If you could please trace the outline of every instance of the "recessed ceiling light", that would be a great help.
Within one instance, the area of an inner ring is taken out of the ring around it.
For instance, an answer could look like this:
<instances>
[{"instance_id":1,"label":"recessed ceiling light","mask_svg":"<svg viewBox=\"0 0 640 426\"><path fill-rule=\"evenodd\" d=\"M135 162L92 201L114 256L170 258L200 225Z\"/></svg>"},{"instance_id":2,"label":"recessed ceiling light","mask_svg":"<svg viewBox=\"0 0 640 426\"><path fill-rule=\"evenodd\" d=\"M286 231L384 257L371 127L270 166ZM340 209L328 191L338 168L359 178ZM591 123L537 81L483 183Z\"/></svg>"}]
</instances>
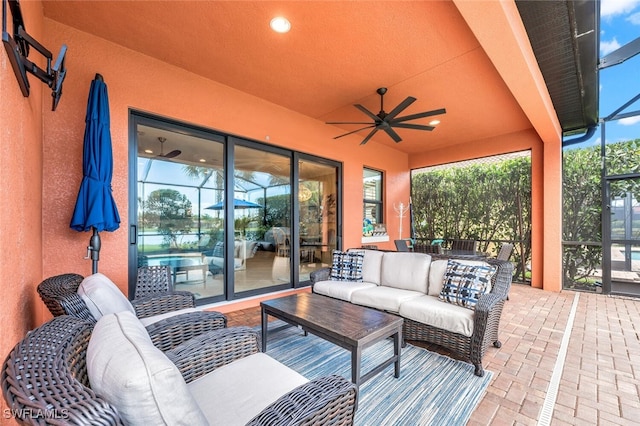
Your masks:
<instances>
[{"instance_id":1,"label":"recessed ceiling light","mask_svg":"<svg viewBox=\"0 0 640 426\"><path fill-rule=\"evenodd\" d=\"M282 17L274 17L270 22L270 27L275 31L279 33L287 33L291 28L291 24L286 18Z\"/></svg>"},{"instance_id":2,"label":"recessed ceiling light","mask_svg":"<svg viewBox=\"0 0 640 426\"><path fill-rule=\"evenodd\" d=\"M440 120L433 120L429 122L429 125L434 126L440 124Z\"/></svg>"},{"instance_id":3,"label":"recessed ceiling light","mask_svg":"<svg viewBox=\"0 0 640 426\"><path fill-rule=\"evenodd\" d=\"M152 154L153 152L152 150L148 149L147 148L144 152L148 154Z\"/></svg>"},{"instance_id":4,"label":"recessed ceiling light","mask_svg":"<svg viewBox=\"0 0 640 426\"><path fill-rule=\"evenodd\" d=\"M202 158L198 160L200 161L198 162L205 163L206 161L206 159Z\"/></svg>"}]
</instances>

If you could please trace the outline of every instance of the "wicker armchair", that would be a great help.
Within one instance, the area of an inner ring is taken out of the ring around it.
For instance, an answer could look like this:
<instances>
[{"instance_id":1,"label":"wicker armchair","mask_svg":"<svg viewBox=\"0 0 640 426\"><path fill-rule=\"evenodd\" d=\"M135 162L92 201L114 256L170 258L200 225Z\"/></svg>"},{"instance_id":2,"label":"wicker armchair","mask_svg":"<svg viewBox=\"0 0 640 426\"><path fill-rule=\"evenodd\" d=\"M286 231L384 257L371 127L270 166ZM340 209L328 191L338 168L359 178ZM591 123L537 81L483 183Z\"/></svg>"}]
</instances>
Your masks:
<instances>
[{"instance_id":1,"label":"wicker armchair","mask_svg":"<svg viewBox=\"0 0 640 426\"><path fill-rule=\"evenodd\" d=\"M227 321L226 317L221 313L212 311L190 311L176 316L167 318L158 323L149 324L146 328L155 344L163 350L167 350L197 335L210 331L226 327ZM92 322L96 321L77 291L83 280L82 275L71 273L54 276L43 280L37 287L38 293L45 304L54 316L68 315ZM147 318L191 308L195 308L195 298L193 294L186 292L175 291L153 296L145 296L131 301L138 318ZM185 322L189 322L189 327L182 329Z\"/></svg>"},{"instance_id":2,"label":"wicker armchair","mask_svg":"<svg viewBox=\"0 0 640 426\"><path fill-rule=\"evenodd\" d=\"M71 273L54 276L43 280L37 287L38 293L45 304L54 316L65 315L70 315L89 320L93 318L85 303L76 292L84 277L78 274ZM162 314L176 310L195 307L195 297L192 293L180 291L169 291L169 292L146 296L134 299L131 302L139 318L144 318Z\"/></svg>"},{"instance_id":3,"label":"wicker armchair","mask_svg":"<svg viewBox=\"0 0 640 426\"><path fill-rule=\"evenodd\" d=\"M32 331L13 348L2 365L1 380L2 391L11 413L22 424L79 424L124 425L123 420L116 409L91 389L87 373L86 354L94 323L69 316L59 316ZM337 376L329 376L311 381L286 394L265 409L248 424L255 425L348 425L353 423L357 390L347 379ZM188 382L226 364L259 350L257 333L245 328L219 330L203 335L168 352L168 356L178 367Z\"/></svg>"},{"instance_id":4,"label":"wicker armchair","mask_svg":"<svg viewBox=\"0 0 640 426\"><path fill-rule=\"evenodd\" d=\"M167 265L156 265L154 266L142 266L138 267L136 285L134 293L134 299L150 296L154 296L174 292L172 277L171 272L171 267Z\"/></svg>"}]
</instances>

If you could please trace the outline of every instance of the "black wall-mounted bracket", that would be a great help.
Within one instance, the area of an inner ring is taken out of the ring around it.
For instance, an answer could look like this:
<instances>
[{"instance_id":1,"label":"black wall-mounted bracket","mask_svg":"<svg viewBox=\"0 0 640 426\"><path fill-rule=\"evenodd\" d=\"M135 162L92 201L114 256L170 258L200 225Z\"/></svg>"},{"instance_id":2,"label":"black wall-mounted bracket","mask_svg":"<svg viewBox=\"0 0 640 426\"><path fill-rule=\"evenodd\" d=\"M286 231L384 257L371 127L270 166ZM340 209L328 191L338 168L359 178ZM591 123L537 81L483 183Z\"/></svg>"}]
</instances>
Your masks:
<instances>
[{"instance_id":1,"label":"black wall-mounted bracket","mask_svg":"<svg viewBox=\"0 0 640 426\"><path fill-rule=\"evenodd\" d=\"M52 112L56 109L62 94L62 85L67 71L64 63L67 46L63 44L57 59L52 66L53 57L50 51L27 33L24 24L20 7L19 0L3 0L2 11L3 18L2 25L2 41L24 97L29 97L30 87L27 75L27 71L45 83L52 89ZM45 58L47 63L45 70L28 59L31 47L33 48ZM7 3L11 11L13 26L13 37L7 31Z\"/></svg>"}]
</instances>

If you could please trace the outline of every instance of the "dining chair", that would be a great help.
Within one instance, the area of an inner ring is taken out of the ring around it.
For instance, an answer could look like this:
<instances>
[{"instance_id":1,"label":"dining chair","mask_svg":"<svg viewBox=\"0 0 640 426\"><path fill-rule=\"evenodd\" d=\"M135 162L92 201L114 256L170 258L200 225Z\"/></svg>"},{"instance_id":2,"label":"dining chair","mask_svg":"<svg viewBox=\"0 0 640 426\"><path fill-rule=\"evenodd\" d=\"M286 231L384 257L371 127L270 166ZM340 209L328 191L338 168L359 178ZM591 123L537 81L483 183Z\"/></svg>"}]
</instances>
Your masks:
<instances>
[{"instance_id":1,"label":"dining chair","mask_svg":"<svg viewBox=\"0 0 640 426\"><path fill-rule=\"evenodd\" d=\"M473 240L454 239L456 240L452 240L451 250L453 250L475 252L477 248L477 241Z\"/></svg>"},{"instance_id":2,"label":"dining chair","mask_svg":"<svg viewBox=\"0 0 640 426\"><path fill-rule=\"evenodd\" d=\"M501 247L499 252L497 256L497 259L501 260L508 261L511 256L513 249L513 244L508 243L504 243Z\"/></svg>"},{"instance_id":3,"label":"dining chair","mask_svg":"<svg viewBox=\"0 0 640 426\"><path fill-rule=\"evenodd\" d=\"M288 238L284 231L281 228L275 227L273 229L273 233L276 244L276 250L277 256L284 257L290 257L290 247Z\"/></svg>"},{"instance_id":4,"label":"dining chair","mask_svg":"<svg viewBox=\"0 0 640 426\"><path fill-rule=\"evenodd\" d=\"M442 253L442 249L441 245L437 244L432 244L416 243L413 247L413 251L416 252L426 253L431 254L440 254Z\"/></svg>"},{"instance_id":5,"label":"dining chair","mask_svg":"<svg viewBox=\"0 0 640 426\"><path fill-rule=\"evenodd\" d=\"M406 240L402 239L403 240L394 240L394 241L397 251L402 252L406 252L410 251Z\"/></svg>"}]
</instances>

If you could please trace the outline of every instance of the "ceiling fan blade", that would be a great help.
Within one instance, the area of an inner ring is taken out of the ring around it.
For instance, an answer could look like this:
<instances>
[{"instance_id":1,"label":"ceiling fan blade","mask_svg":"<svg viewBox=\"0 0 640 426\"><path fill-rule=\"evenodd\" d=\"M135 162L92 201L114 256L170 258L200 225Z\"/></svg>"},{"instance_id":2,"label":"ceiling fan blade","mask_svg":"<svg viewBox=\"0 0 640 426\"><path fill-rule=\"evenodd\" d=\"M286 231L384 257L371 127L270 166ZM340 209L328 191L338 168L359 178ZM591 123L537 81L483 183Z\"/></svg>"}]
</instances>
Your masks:
<instances>
[{"instance_id":1,"label":"ceiling fan blade","mask_svg":"<svg viewBox=\"0 0 640 426\"><path fill-rule=\"evenodd\" d=\"M392 110L386 115L385 120L386 121L388 122L394 118L401 112L409 106L414 102L416 101L416 98L409 96L404 101L399 104Z\"/></svg>"},{"instance_id":2,"label":"ceiling fan blade","mask_svg":"<svg viewBox=\"0 0 640 426\"><path fill-rule=\"evenodd\" d=\"M396 118L390 121L389 122L394 124L400 122L432 116L446 113L446 111L443 107L442 109L440 109L419 113L410 115L402 117Z\"/></svg>"},{"instance_id":3,"label":"ceiling fan blade","mask_svg":"<svg viewBox=\"0 0 640 426\"><path fill-rule=\"evenodd\" d=\"M173 158L181 154L181 151L179 150L174 150L166 154L162 155L161 156L161 157L166 158Z\"/></svg>"},{"instance_id":4,"label":"ceiling fan blade","mask_svg":"<svg viewBox=\"0 0 640 426\"><path fill-rule=\"evenodd\" d=\"M352 134L368 128L375 127L375 124L371 124L371 125L355 130L335 137L332 139L336 139Z\"/></svg>"},{"instance_id":5,"label":"ceiling fan blade","mask_svg":"<svg viewBox=\"0 0 640 426\"><path fill-rule=\"evenodd\" d=\"M371 138L378 130L379 129L377 126L373 128L373 129L365 138L360 144L361 145L363 145L367 143Z\"/></svg>"},{"instance_id":6,"label":"ceiling fan blade","mask_svg":"<svg viewBox=\"0 0 640 426\"><path fill-rule=\"evenodd\" d=\"M403 140L401 138L391 127L387 126L384 126L386 127L382 127L382 131L383 130L397 143L398 143Z\"/></svg>"},{"instance_id":7,"label":"ceiling fan blade","mask_svg":"<svg viewBox=\"0 0 640 426\"><path fill-rule=\"evenodd\" d=\"M335 125L348 124L369 124L374 125L373 123L369 122L325 122L325 124Z\"/></svg>"},{"instance_id":8,"label":"ceiling fan blade","mask_svg":"<svg viewBox=\"0 0 640 426\"><path fill-rule=\"evenodd\" d=\"M431 126L418 124L404 123L400 122L402 123L393 123L392 126L398 128L403 128L421 130L431 131L435 129L435 127Z\"/></svg>"},{"instance_id":9,"label":"ceiling fan blade","mask_svg":"<svg viewBox=\"0 0 640 426\"><path fill-rule=\"evenodd\" d=\"M359 104L355 104L354 106L361 111L371 118L376 122L378 122L382 119L361 105Z\"/></svg>"}]
</instances>

